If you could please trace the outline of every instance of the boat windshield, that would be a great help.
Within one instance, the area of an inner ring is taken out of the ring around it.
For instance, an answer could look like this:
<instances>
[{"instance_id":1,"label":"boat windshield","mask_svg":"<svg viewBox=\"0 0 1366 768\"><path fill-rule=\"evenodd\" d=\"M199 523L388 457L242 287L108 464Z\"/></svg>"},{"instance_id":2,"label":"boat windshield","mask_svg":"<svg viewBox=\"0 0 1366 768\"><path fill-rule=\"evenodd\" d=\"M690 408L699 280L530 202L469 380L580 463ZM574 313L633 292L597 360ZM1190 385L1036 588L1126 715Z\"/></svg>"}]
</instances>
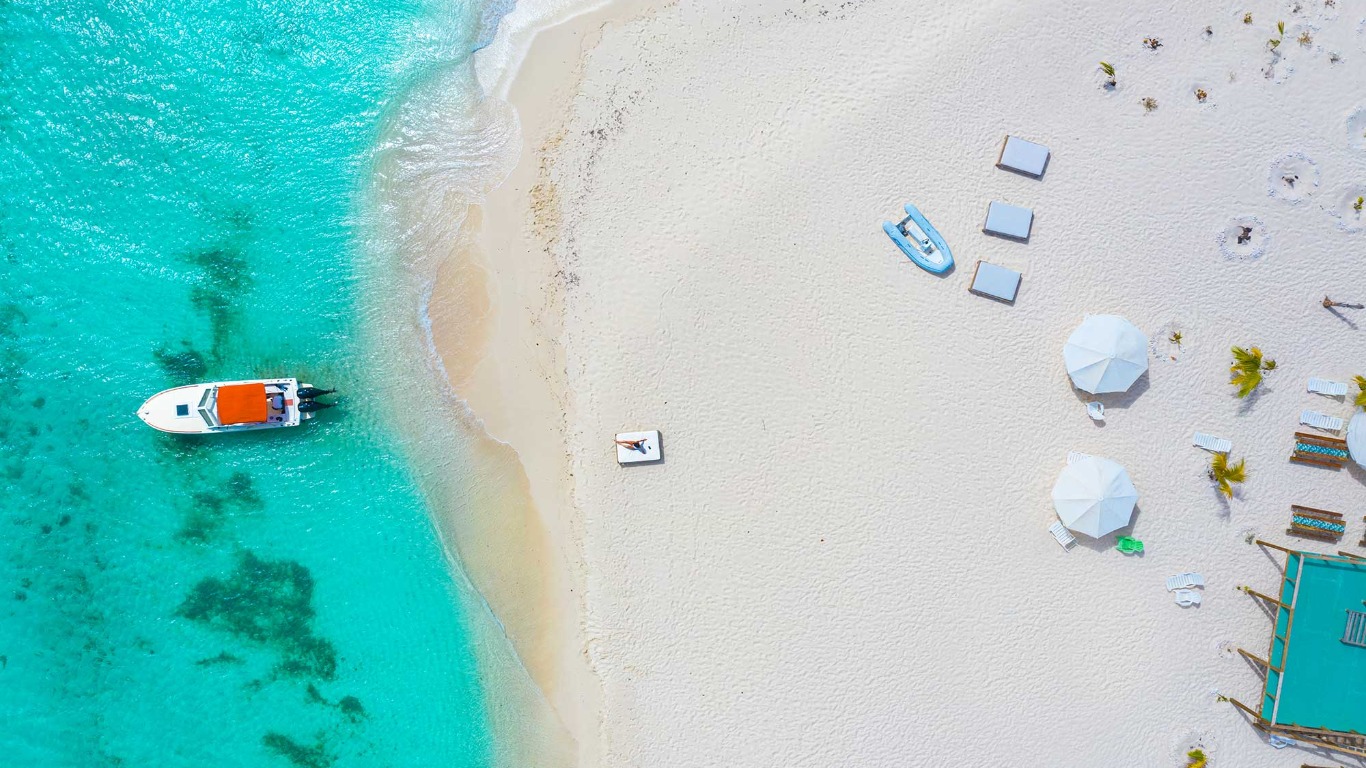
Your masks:
<instances>
[{"instance_id":1,"label":"boat windshield","mask_svg":"<svg viewBox=\"0 0 1366 768\"><path fill-rule=\"evenodd\" d=\"M222 426L215 415L216 395L216 388L211 387L206 389L200 401L197 409L200 416L204 421L208 427L212 428Z\"/></svg>"}]
</instances>

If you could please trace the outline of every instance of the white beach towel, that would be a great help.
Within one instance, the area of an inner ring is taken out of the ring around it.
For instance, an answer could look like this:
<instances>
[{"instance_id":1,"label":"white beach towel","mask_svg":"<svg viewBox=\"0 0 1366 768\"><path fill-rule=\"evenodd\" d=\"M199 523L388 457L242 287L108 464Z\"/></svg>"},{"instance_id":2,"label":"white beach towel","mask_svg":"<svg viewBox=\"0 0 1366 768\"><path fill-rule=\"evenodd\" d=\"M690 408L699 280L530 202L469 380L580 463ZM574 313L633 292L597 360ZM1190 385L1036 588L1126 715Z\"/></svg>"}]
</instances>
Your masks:
<instances>
[{"instance_id":1,"label":"white beach towel","mask_svg":"<svg viewBox=\"0 0 1366 768\"><path fill-rule=\"evenodd\" d=\"M1346 383L1317 378L1310 378L1308 381L1308 392L1337 397L1346 395L1348 387Z\"/></svg>"},{"instance_id":2,"label":"white beach towel","mask_svg":"<svg viewBox=\"0 0 1366 768\"><path fill-rule=\"evenodd\" d=\"M1193 444L1197 447L1216 453L1228 453L1231 449L1231 441L1225 439L1212 436L1204 433L1196 432L1193 437Z\"/></svg>"},{"instance_id":3,"label":"white beach towel","mask_svg":"<svg viewBox=\"0 0 1366 768\"><path fill-rule=\"evenodd\" d=\"M1305 409L1300 415L1300 423L1306 425L1327 431L1338 432L1344 427L1344 420L1341 418L1327 415L1310 409Z\"/></svg>"},{"instance_id":4,"label":"white beach towel","mask_svg":"<svg viewBox=\"0 0 1366 768\"><path fill-rule=\"evenodd\" d=\"M1200 593L1189 589L1179 589L1174 592L1175 603L1183 607L1188 607L1194 605L1200 605L1202 601L1202 597Z\"/></svg>"}]
</instances>

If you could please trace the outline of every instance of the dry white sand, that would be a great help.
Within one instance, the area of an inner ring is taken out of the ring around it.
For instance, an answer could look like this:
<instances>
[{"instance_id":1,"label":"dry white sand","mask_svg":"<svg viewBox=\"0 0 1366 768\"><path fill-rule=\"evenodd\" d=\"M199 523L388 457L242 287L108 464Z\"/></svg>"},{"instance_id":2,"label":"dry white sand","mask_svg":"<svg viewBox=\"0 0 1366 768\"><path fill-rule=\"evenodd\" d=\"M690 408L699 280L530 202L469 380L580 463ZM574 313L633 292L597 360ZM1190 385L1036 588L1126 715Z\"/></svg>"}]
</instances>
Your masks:
<instances>
[{"instance_id":1,"label":"dry white sand","mask_svg":"<svg viewBox=\"0 0 1366 768\"><path fill-rule=\"evenodd\" d=\"M492 65L480 73L495 95L507 92L521 114L524 148L517 170L484 207L477 248L445 270L432 307L440 346L475 414L519 456L563 574L558 604L578 610L579 622L553 636L558 659L587 655L595 674L550 697L580 741L580 762L610 766L938 765L1171 766L1198 743L1218 766L1296 766L1328 758L1271 749L1217 691L1256 705L1261 678L1229 648L1265 653L1270 622L1236 585L1273 589L1279 569L1246 535L1325 552L1334 547L1285 537L1291 502L1340 511L1351 520L1343 547L1359 552L1366 473L1295 466L1286 460L1301 408L1348 416L1351 404L1305 393L1306 378L1366 375L1366 311L1326 312L1319 300L1366 301L1363 231L1350 204L1366 180L1365 9L1360 2L1276 4L946 3L685 0L645 11L610 7L540 37L516 78ZM1111 537L1063 552L1045 530L1054 517L1048 493L1070 449L1108 456L1127 466L1142 497L1131 533L1148 544L1143 557L1119 555ZM1102 396L1109 419L1094 425L1062 368L1062 342L1086 313L1121 313L1154 339L1150 373L1127 395ZM946 236L959 267L943 279L913 267L879 230L913 200ZM1204 476L1209 455L1189 445L1196 429L1231 438L1251 477L1235 501L1223 503ZM1226 380L1232 344L1258 345L1281 364L1255 398L1239 402ZM1054 156L1041 182L992 167L1007 131L1049 145ZM1035 208L1034 237L1025 245L982 236L980 222L993 198ZM623 469L615 463L611 434L640 427L664 430L664 464ZM978 258L1025 273L1014 307L966 292ZM1162 581L1187 569L1206 574L1204 606L1177 608ZM1256 223L1260 256L1221 251L1221 235L1235 219ZM479 317L441 321L438 308L473 301ZM1266 44L1280 18L1288 27L1275 66ZM1118 67L1118 89L1101 89L1100 59ZM1294 190L1277 181L1286 167L1303 179Z\"/></svg>"}]
</instances>

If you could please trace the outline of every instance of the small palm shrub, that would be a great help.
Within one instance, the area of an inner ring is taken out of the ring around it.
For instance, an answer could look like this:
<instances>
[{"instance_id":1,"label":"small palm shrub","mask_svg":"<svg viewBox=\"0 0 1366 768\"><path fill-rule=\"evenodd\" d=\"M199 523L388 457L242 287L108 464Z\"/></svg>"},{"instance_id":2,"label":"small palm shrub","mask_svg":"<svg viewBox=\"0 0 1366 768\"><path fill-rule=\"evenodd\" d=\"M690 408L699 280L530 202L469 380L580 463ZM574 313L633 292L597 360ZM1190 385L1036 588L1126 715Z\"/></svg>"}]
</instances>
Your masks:
<instances>
[{"instance_id":1,"label":"small palm shrub","mask_svg":"<svg viewBox=\"0 0 1366 768\"><path fill-rule=\"evenodd\" d=\"M1277 23L1278 37L1268 40L1268 46L1270 50L1275 51L1281 43L1284 36L1284 32L1285 26L1283 20Z\"/></svg>"},{"instance_id":2,"label":"small palm shrub","mask_svg":"<svg viewBox=\"0 0 1366 768\"><path fill-rule=\"evenodd\" d=\"M1115 88L1117 84L1116 71L1113 65L1102 60L1099 64L1100 69L1108 78L1105 83L1105 87L1110 88Z\"/></svg>"},{"instance_id":3,"label":"small palm shrub","mask_svg":"<svg viewBox=\"0 0 1366 768\"><path fill-rule=\"evenodd\" d=\"M1262 383L1263 373L1274 370L1277 366L1276 361L1268 359L1264 360L1262 351L1256 347L1246 349L1236 346L1231 349L1235 360L1231 368L1232 377L1230 382L1238 387L1237 397L1246 398Z\"/></svg>"},{"instance_id":4,"label":"small palm shrub","mask_svg":"<svg viewBox=\"0 0 1366 768\"><path fill-rule=\"evenodd\" d=\"M1201 749L1193 749L1187 753L1188 762L1186 768L1203 768L1207 765L1208 759Z\"/></svg>"},{"instance_id":5,"label":"small palm shrub","mask_svg":"<svg viewBox=\"0 0 1366 768\"><path fill-rule=\"evenodd\" d=\"M1354 405L1362 408L1366 408L1366 376L1359 375L1354 377L1354 381L1360 390L1354 399Z\"/></svg>"},{"instance_id":6,"label":"small palm shrub","mask_svg":"<svg viewBox=\"0 0 1366 768\"><path fill-rule=\"evenodd\" d=\"M1227 454L1217 453L1212 459L1208 475L1211 480L1215 483L1220 493L1229 498L1233 497L1233 485L1244 483L1246 479L1245 459L1241 459L1230 465Z\"/></svg>"}]
</instances>

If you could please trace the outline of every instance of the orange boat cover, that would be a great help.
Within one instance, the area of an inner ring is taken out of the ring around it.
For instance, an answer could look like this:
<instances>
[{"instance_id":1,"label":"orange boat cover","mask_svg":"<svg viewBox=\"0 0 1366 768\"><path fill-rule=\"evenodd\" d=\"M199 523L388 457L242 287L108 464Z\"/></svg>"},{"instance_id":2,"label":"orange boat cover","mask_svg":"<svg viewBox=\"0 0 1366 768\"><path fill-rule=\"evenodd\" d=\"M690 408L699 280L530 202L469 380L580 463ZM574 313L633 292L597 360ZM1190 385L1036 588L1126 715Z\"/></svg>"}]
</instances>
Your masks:
<instances>
[{"instance_id":1,"label":"orange boat cover","mask_svg":"<svg viewBox=\"0 0 1366 768\"><path fill-rule=\"evenodd\" d=\"M225 425L256 423L267 422L268 412L268 403L264 384L253 383L221 386L217 388L217 414L221 423Z\"/></svg>"}]
</instances>

